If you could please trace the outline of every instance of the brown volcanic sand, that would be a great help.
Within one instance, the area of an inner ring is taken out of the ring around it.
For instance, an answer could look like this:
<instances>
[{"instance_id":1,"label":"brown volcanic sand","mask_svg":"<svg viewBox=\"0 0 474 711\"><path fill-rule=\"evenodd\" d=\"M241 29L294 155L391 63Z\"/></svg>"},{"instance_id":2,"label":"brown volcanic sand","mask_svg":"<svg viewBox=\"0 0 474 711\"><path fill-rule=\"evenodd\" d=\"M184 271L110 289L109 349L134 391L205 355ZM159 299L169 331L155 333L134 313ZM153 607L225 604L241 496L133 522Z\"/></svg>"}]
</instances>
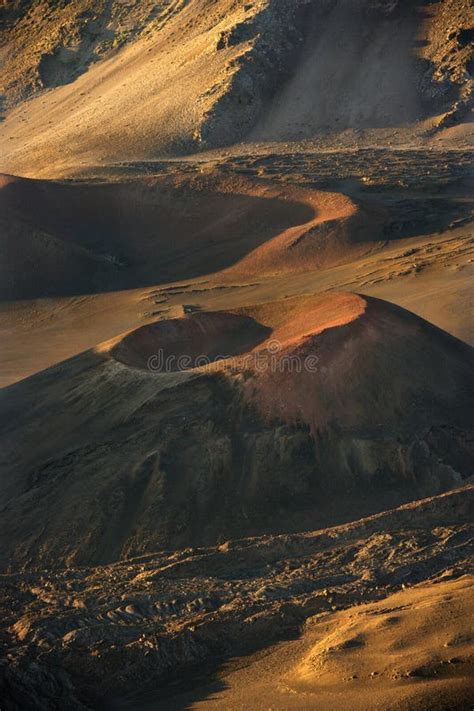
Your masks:
<instances>
[{"instance_id":1,"label":"brown volcanic sand","mask_svg":"<svg viewBox=\"0 0 474 711\"><path fill-rule=\"evenodd\" d=\"M409 421L413 412L421 405L434 413L439 403L456 391L460 394L465 387L470 389L468 372L474 365L472 349L403 309L377 299L348 294L329 294L321 297L288 300L288 312L284 302L276 306L262 306L255 309L254 316L266 325L272 321L272 314L266 319L266 312L274 312L278 320L272 336L278 343L280 349L275 358L275 367L268 368L256 377L256 382L248 384L249 397L256 399L261 410L269 417L282 417L289 422L305 422L314 432L337 420L344 427L377 427L390 421ZM419 392L412 400L413 386ZM459 384L466 377L465 386ZM294 362L293 369L288 363Z\"/></svg>"},{"instance_id":2,"label":"brown volcanic sand","mask_svg":"<svg viewBox=\"0 0 474 711\"><path fill-rule=\"evenodd\" d=\"M200 361L204 364L225 358L239 355L248 352L252 347L266 339L270 330L249 317L235 314L218 313L199 313L187 318L160 321L140 328L123 337L112 341L115 343L110 352L116 360L127 365L146 368L150 358L161 352L168 372L193 367Z\"/></svg>"},{"instance_id":3,"label":"brown volcanic sand","mask_svg":"<svg viewBox=\"0 0 474 711\"><path fill-rule=\"evenodd\" d=\"M474 360L472 348L397 306L369 297L347 293L331 293L295 298L239 309L234 312L196 313L180 319L160 321L143 327L98 348L98 352L107 353L121 362L146 369L149 359L162 350L164 359L188 355L192 366L201 355L212 361L218 356L246 356L232 359L229 364L247 373L244 391L246 399L258 407L263 417L308 426L314 434L337 423L344 428L385 427L390 422L403 422L407 428L412 417L418 418L422 411L428 427L438 408L461 406L464 396L471 397Z\"/></svg>"},{"instance_id":4,"label":"brown volcanic sand","mask_svg":"<svg viewBox=\"0 0 474 711\"><path fill-rule=\"evenodd\" d=\"M379 678L375 682L373 691L380 701L382 696L390 704L392 695L398 697L394 682L405 678L430 679L440 675L440 691L446 705L451 690L455 700L457 688L465 683L474 671L473 647L474 635L469 623L471 617L473 576L466 576L457 580L418 586L388 597L381 602L336 614L328 625L325 619L309 621L310 636L317 641L292 674L294 687L301 690L336 692L341 680L353 677L355 682L378 676L385 687L381 694ZM422 682L417 689L412 687L408 695L419 699L424 690ZM470 656L470 664L459 669L454 668L463 659L465 663Z\"/></svg>"},{"instance_id":5,"label":"brown volcanic sand","mask_svg":"<svg viewBox=\"0 0 474 711\"><path fill-rule=\"evenodd\" d=\"M235 360L235 364L241 368L252 367L251 351L267 358L284 354L284 349L294 347L328 329L340 327L354 321L364 314L368 302L358 295L333 293L328 295L288 299L284 301L239 309L234 312L215 312L193 313L182 318L157 321L101 344L95 349L100 353L107 353L117 360L128 365L146 369L149 358L161 350L164 358L177 359L188 355L191 363L183 369L193 368L200 355L211 361L246 354L247 358Z\"/></svg>"},{"instance_id":6,"label":"brown volcanic sand","mask_svg":"<svg viewBox=\"0 0 474 711\"><path fill-rule=\"evenodd\" d=\"M313 150L293 152L291 145L262 148L255 157L244 147L235 153L179 162L136 164L97 171L95 180L59 182L10 179L0 193L1 290L5 299L34 297L27 301L3 302L0 307L2 385L16 381L148 321L182 315L184 304L204 310L226 310L247 304L279 300L284 295L310 294L330 290L348 290L375 296L399 304L462 339L474 344L472 284L474 276L474 252L468 192L469 155L461 151L357 150L320 153ZM288 180L299 185L331 187L331 191L290 186Z\"/></svg>"},{"instance_id":7,"label":"brown volcanic sand","mask_svg":"<svg viewBox=\"0 0 474 711\"><path fill-rule=\"evenodd\" d=\"M247 255L228 271L227 275L237 276L241 275L258 276L305 271L347 261L348 257L353 260L368 250L367 243L382 239L383 211L360 209L353 200L342 194L318 192L307 192L306 197L293 187L289 187L287 191L297 199L305 198L314 209L315 217L305 224L288 228Z\"/></svg>"},{"instance_id":8,"label":"brown volcanic sand","mask_svg":"<svg viewBox=\"0 0 474 711\"><path fill-rule=\"evenodd\" d=\"M306 294L329 289L347 289L379 297L407 308L461 339L474 345L472 284L474 277L474 252L468 225L442 233L395 241L347 264L290 275L279 275L266 279L256 277L223 283L219 274L212 276L167 286L67 297L45 298L27 301L5 302L0 306L0 323L4 337L1 350L1 384L6 385L59 362L118 334L160 317L169 319L183 314L183 304L206 310L229 310L245 304L271 301L281 298L282 294Z\"/></svg>"},{"instance_id":9,"label":"brown volcanic sand","mask_svg":"<svg viewBox=\"0 0 474 711\"><path fill-rule=\"evenodd\" d=\"M466 120L472 83L469 78L469 42L460 37L460 29L473 27L469 0L445 0L415 4L343 0L331 4L261 0L244 3L227 0L183 2L131 3L75 0L62 7L52 0L6 3L18 7L19 22L7 22L7 10L0 42L3 57L0 84L6 96L5 119L0 125L1 169L29 176L69 174L82 166L189 153L207 147L230 145L252 133L262 140L294 140L336 133L336 139L343 129L379 131L403 143L426 139L425 131L438 122L447 126ZM350 140L359 140L359 131Z\"/></svg>"},{"instance_id":10,"label":"brown volcanic sand","mask_svg":"<svg viewBox=\"0 0 474 711\"><path fill-rule=\"evenodd\" d=\"M61 183L4 176L0 182L1 246L3 253L0 294L5 299L13 299L84 293L140 286L204 275L231 267L220 276L225 280L261 277L266 274L298 272L347 261L373 249L373 242L380 239L380 215L374 211L361 210L351 199L342 194L274 184L238 176L205 175L183 176L152 178L113 183Z\"/></svg>"},{"instance_id":11,"label":"brown volcanic sand","mask_svg":"<svg viewBox=\"0 0 474 711\"><path fill-rule=\"evenodd\" d=\"M254 709L258 711L318 708L320 699L329 700L322 708L367 708L385 711L389 708L464 711L472 697L472 638L469 627L469 579L460 577L472 569L474 485L466 486L335 528L224 541L221 545L154 552L103 566L49 567L2 575L0 638L9 654L7 667L0 667L0 694L5 704L12 700L23 708L54 708L60 697L63 709L141 709L148 711L195 709ZM351 625L356 626L360 644L354 644ZM291 639L278 648L268 648L275 642ZM339 694L332 686L339 680ZM374 660L374 652L386 654ZM423 581L431 584L412 588ZM356 673L359 680L347 680Z\"/></svg>"},{"instance_id":12,"label":"brown volcanic sand","mask_svg":"<svg viewBox=\"0 0 474 711\"><path fill-rule=\"evenodd\" d=\"M351 607L336 613L326 612L308 619L298 641L282 643L261 654L231 662L218 676L219 683L194 695L206 697L204 701L194 701L192 692L171 700L143 705L143 711L151 711L162 708L172 711L185 707L197 711L203 709L232 709L236 711L300 711L326 709L333 711L411 711L415 709L429 709L433 711L463 711L471 708L474 698L472 683L474 668L472 621L472 574L452 580L441 577L434 582L420 584L388 596L378 602Z\"/></svg>"},{"instance_id":13,"label":"brown volcanic sand","mask_svg":"<svg viewBox=\"0 0 474 711\"><path fill-rule=\"evenodd\" d=\"M214 543L221 538L328 525L457 486L469 475L472 454L473 366L472 348L399 307L368 297L338 293L288 299L229 312L200 313L145 326L0 392L4 418L0 434L4 460L1 495L6 503L0 526L3 543L3 563L23 565L36 561L98 564L166 547ZM213 368L154 373L146 368L148 360L162 348L165 355L181 355L190 347L192 355L225 355L231 347L236 357ZM302 368L280 368L282 359L291 356ZM307 367L306 358L317 356L316 369Z\"/></svg>"},{"instance_id":14,"label":"brown volcanic sand","mask_svg":"<svg viewBox=\"0 0 474 711\"><path fill-rule=\"evenodd\" d=\"M374 295L408 307L459 337L472 340L472 243L469 220L469 153L455 150L470 138L462 125L472 101L469 0L429 2L307 2L204 0L161 2L7 0L0 37L0 141L3 170L42 180L0 177L0 278L2 355L5 383L37 371L37 375L1 391L0 562L2 569L0 643L8 652L0 667L0 696L8 708L73 709L120 707L148 685L156 691L197 666L249 653L299 631L303 637L263 656L240 660L214 688L158 703L159 708L402 710L457 711L472 707L472 637L465 636L469 587L471 499L473 350L441 330ZM179 356L216 358L224 353L231 358L208 369L173 367ZM160 349L174 360L167 373L150 373L146 363ZM214 147L218 150L182 162L163 158ZM379 511L385 512L331 529L313 530ZM234 145L244 136L271 143Z\"/></svg>"}]
</instances>

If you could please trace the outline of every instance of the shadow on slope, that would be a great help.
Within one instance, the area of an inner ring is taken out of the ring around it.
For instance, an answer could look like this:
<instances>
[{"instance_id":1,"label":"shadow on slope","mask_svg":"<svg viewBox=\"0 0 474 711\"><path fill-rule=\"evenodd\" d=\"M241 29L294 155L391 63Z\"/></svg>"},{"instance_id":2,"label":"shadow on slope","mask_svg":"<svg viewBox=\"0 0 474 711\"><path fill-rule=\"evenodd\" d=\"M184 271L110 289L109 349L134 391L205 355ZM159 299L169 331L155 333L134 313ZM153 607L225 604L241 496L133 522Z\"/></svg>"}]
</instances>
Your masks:
<instances>
[{"instance_id":1,"label":"shadow on slope","mask_svg":"<svg viewBox=\"0 0 474 711\"><path fill-rule=\"evenodd\" d=\"M328 131L336 133L346 129L358 129L402 127L450 110L469 84L464 69L469 56L458 40L456 21L461 21L457 14L468 20L467 4L459 14L451 2L434 3L429 0L414 3L391 1L373 3L338 0L332 3L315 3L309 6L303 48L296 58L292 75L268 105L252 136L261 140L287 140L310 137Z\"/></svg>"},{"instance_id":2,"label":"shadow on slope","mask_svg":"<svg viewBox=\"0 0 474 711\"><path fill-rule=\"evenodd\" d=\"M3 252L0 294L3 299L12 299L95 292L142 286L207 274L232 264L253 248L294 224L305 223L315 216L313 206L286 198L283 190L276 190L241 179L230 181L198 178L173 181L146 179L122 183L91 184L38 181L4 176L0 193Z\"/></svg>"},{"instance_id":3,"label":"shadow on slope","mask_svg":"<svg viewBox=\"0 0 474 711\"><path fill-rule=\"evenodd\" d=\"M4 503L0 527L3 566L74 564L102 564L155 550L213 543L226 538L267 532L305 530L357 517L460 485L468 474L472 449L472 348L406 311L376 299L347 294L325 294L235 310L233 316L255 319L255 339L235 349L254 348L218 369L153 372L145 367L149 355L170 344L169 334L197 335L208 317L214 326L205 338L209 353L228 346L230 314L195 314L183 319L179 330L174 323L144 326L145 339L139 338L142 370L116 361L117 341L109 352L87 353L0 391L3 416L1 496ZM178 339L170 342L174 353L180 352ZM317 359L315 368L306 367L310 356ZM258 351L265 361L249 358ZM282 358L293 368L281 368Z\"/></svg>"}]
</instances>

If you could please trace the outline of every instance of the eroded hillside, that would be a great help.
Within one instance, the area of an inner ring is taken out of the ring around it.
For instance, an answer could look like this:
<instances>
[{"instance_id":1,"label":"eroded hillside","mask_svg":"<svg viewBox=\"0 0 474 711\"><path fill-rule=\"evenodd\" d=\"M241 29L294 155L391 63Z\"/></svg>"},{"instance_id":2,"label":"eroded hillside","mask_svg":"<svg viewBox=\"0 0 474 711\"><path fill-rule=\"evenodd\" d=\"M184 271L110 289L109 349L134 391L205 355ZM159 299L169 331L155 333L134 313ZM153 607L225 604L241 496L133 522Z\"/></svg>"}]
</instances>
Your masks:
<instances>
[{"instance_id":1,"label":"eroded hillside","mask_svg":"<svg viewBox=\"0 0 474 711\"><path fill-rule=\"evenodd\" d=\"M27 174L62 164L74 165L182 153L230 144L250 135L259 140L294 140L354 129L372 130L412 126L411 136L468 120L472 89L472 17L468 1L442 0L438 3L318 1L258 0L254 3L197 0L193 2L127 3L80 0L64 4L43 2L7 3L3 11L1 88L6 119L1 129L5 171Z\"/></svg>"},{"instance_id":2,"label":"eroded hillside","mask_svg":"<svg viewBox=\"0 0 474 711\"><path fill-rule=\"evenodd\" d=\"M5 711L184 711L322 711L465 711L473 706L473 638L467 626L472 607L472 463L474 451L474 281L471 127L474 13L466 0L3 0L0 14L0 704Z\"/></svg>"}]
</instances>

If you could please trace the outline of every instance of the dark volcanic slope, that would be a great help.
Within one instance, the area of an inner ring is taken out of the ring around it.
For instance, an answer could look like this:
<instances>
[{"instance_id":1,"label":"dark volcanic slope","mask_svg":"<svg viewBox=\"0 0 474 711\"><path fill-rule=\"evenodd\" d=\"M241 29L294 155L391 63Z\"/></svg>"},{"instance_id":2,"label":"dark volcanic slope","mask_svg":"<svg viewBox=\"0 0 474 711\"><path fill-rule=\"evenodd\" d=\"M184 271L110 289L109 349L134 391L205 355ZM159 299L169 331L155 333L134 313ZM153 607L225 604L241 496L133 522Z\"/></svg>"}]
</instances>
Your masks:
<instances>
[{"instance_id":1,"label":"dark volcanic slope","mask_svg":"<svg viewBox=\"0 0 474 711\"><path fill-rule=\"evenodd\" d=\"M0 666L0 695L7 709L116 709L177 711L197 704L199 708L240 709L268 711L269 699L276 711L306 711L323 707L342 711L386 711L388 701L402 711L421 709L464 711L472 706L472 637L466 626L472 576L463 576L472 566L473 486L460 489L347 525L313 532L228 541L219 546L155 553L107 566L3 575L0 602L0 640L9 651L8 663ZM236 668L248 672L240 683L225 669L224 679L216 678L222 659L251 653L299 631L310 645L287 641L282 650L283 661L275 664L268 652L259 660L248 656ZM190 669L202 671L207 672L180 694ZM432 586L415 585L430 580Z\"/></svg>"},{"instance_id":2,"label":"dark volcanic slope","mask_svg":"<svg viewBox=\"0 0 474 711\"><path fill-rule=\"evenodd\" d=\"M114 288L122 288L205 273L231 264L261 242L272 237L291 225L305 223L314 216L314 208L289 198L279 199L279 191L238 178L233 180L196 176L188 181L184 175L174 180L147 179L117 183L63 183L22 179L4 175L0 182L0 234L2 255L0 295L4 298L35 298L47 295L89 293Z\"/></svg>"},{"instance_id":3,"label":"dark volcanic slope","mask_svg":"<svg viewBox=\"0 0 474 711\"><path fill-rule=\"evenodd\" d=\"M41 562L102 563L160 548L209 543L234 535L308 528L343 520L458 486L470 472L469 459L472 455L473 349L404 310L378 300L347 294L326 294L253 307L226 315L192 314L177 327L172 321L150 326L3 390L0 396L3 414L1 496L5 504L1 519L2 566L37 565ZM167 373L157 366L156 356L182 355L185 342L192 358L199 349L206 356L237 355L213 366L176 372L175 361ZM255 333L233 330L237 318L253 319Z\"/></svg>"},{"instance_id":4,"label":"dark volcanic slope","mask_svg":"<svg viewBox=\"0 0 474 711\"><path fill-rule=\"evenodd\" d=\"M397 303L467 340L472 289L472 156L466 148L472 128L474 13L468 0L2 0L0 14L0 332L5 343L3 382L16 382L0 392L0 711L211 711L464 711L474 708L474 638L467 626L472 609L474 404L474 350Z\"/></svg>"},{"instance_id":5,"label":"dark volcanic slope","mask_svg":"<svg viewBox=\"0 0 474 711\"><path fill-rule=\"evenodd\" d=\"M306 270L348 260L373 248L373 242L382 239L381 217L383 210L361 208L344 194L276 185L268 181L250 180L241 176L178 173L173 176L109 182L60 182L0 176L0 298L12 299L84 293L133 287L207 274L230 267L226 280Z\"/></svg>"}]
</instances>

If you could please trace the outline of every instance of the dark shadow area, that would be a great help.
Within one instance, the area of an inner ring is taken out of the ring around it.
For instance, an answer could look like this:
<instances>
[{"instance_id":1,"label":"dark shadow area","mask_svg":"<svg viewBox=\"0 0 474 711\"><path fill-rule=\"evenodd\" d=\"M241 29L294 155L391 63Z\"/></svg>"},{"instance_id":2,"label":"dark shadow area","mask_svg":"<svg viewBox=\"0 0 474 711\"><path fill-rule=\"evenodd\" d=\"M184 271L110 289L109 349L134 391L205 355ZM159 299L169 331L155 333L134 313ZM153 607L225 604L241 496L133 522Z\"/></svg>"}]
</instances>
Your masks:
<instances>
[{"instance_id":1,"label":"dark shadow area","mask_svg":"<svg viewBox=\"0 0 474 711\"><path fill-rule=\"evenodd\" d=\"M207 365L209 363L240 355L247 352L265 340L271 334L271 329L264 326L254 319L243 315L221 312L197 313L190 314L187 318L163 320L143 326L129 333L113 347L111 353L115 359L127 365L157 372L177 372Z\"/></svg>"},{"instance_id":2,"label":"dark shadow area","mask_svg":"<svg viewBox=\"0 0 474 711\"><path fill-rule=\"evenodd\" d=\"M233 664L238 667L248 664L251 657L280 642L289 642L296 639L300 636L299 626L303 621L295 612L294 618L289 620L282 618L280 625L276 625L262 637L255 635L254 639L242 641L226 653L221 654L198 665L190 666L175 680L171 674L171 681L165 685L150 684L149 688L137 695L132 695L126 698L104 702L104 711L120 711L141 709L139 711L185 711L200 701L210 700L220 692L228 688L225 679L225 671L232 668Z\"/></svg>"},{"instance_id":3,"label":"dark shadow area","mask_svg":"<svg viewBox=\"0 0 474 711\"><path fill-rule=\"evenodd\" d=\"M76 295L143 287L206 275L229 267L291 226L304 224L314 217L314 209L302 203L254 194L252 184L239 192L223 189L218 180L202 181L196 175L181 183L156 177L124 178L122 182L58 182L5 178L0 193L0 227L2 258L0 269L0 298L5 301L53 296ZM228 170L234 181L236 173L258 178L263 168L266 178L277 179L290 171L301 186L346 193L362 204L380 206L385 214L382 227L365 239L398 239L442 231L471 217L472 166L467 152L389 151L381 149L365 149L354 152L285 155L277 154L256 158L247 156L230 160Z\"/></svg>"},{"instance_id":4,"label":"dark shadow area","mask_svg":"<svg viewBox=\"0 0 474 711\"><path fill-rule=\"evenodd\" d=\"M111 19L112 4L107 2L105 10L101 11L100 16L96 18L93 11L85 10L77 17L80 29L79 34L79 42L73 47L59 46L52 52L41 57L38 69L42 84L45 88L53 88L73 82L95 62L99 60L104 52L111 48L115 36L112 30L106 29Z\"/></svg>"},{"instance_id":5,"label":"dark shadow area","mask_svg":"<svg viewBox=\"0 0 474 711\"><path fill-rule=\"evenodd\" d=\"M264 171L267 178L278 180L280 175L291 174L294 178L295 183L316 189L341 192L350 196L362 204L382 207L385 213L384 222L380 235L385 239L401 239L442 231L472 219L472 189L474 177L470 151L448 152L420 150L393 151L385 149L362 149L353 151L318 153L274 154L253 159L247 156L233 159L231 165L232 171L253 177Z\"/></svg>"},{"instance_id":6,"label":"dark shadow area","mask_svg":"<svg viewBox=\"0 0 474 711\"><path fill-rule=\"evenodd\" d=\"M0 275L0 296L3 300L92 293L151 285L204 275L230 266L253 249L288 227L306 222L314 217L313 209L301 203L252 195L251 185L248 194L222 191L218 186L174 185L145 179L121 183L60 183L6 178L6 184L0 189L0 224L3 256Z\"/></svg>"},{"instance_id":7,"label":"dark shadow area","mask_svg":"<svg viewBox=\"0 0 474 711\"><path fill-rule=\"evenodd\" d=\"M458 36L458 41L461 47L469 46L474 40L474 28L468 28L461 30Z\"/></svg>"},{"instance_id":8,"label":"dark shadow area","mask_svg":"<svg viewBox=\"0 0 474 711\"><path fill-rule=\"evenodd\" d=\"M451 82L448 77L441 83L434 78L437 67L431 60L421 56L430 43L426 37L419 36L430 14L431 0L420 2L355 3L351 0L339 0L327 4L311 3L302 19L300 31L304 39L301 49L293 53L293 64L286 81L281 84L252 134L258 140L279 140L302 139L326 132L339 132L347 129L392 128L404 126L448 110L459 94L459 85Z\"/></svg>"}]
</instances>

